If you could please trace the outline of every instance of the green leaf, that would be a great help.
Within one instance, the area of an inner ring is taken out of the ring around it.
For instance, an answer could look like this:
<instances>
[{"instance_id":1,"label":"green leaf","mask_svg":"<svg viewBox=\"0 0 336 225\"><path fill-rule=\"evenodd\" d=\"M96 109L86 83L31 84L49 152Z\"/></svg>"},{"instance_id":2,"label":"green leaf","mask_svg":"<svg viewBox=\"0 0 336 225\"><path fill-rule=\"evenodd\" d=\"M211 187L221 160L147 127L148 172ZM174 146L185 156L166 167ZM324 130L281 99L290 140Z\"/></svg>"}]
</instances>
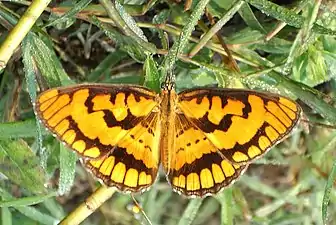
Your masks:
<instances>
[{"instance_id":1,"label":"green leaf","mask_svg":"<svg viewBox=\"0 0 336 225\"><path fill-rule=\"evenodd\" d=\"M324 54L313 45L310 45L307 52L306 52L299 57L296 58L294 62L292 75L295 80L306 84L307 85L312 87L322 83L328 81L330 78L327 73L327 69L323 55Z\"/></svg>"},{"instance_id":2,"label":"green leaf","mask_svg":"<svg viewBox=\"0 0 336 225\"><path fill-rule=\"evenodd\" d=\"M51 87L55 87L65 85L73 84L73 81L68 77L63 68L58 58L53 50L50 45L50 43L46 44L44 39L44 41L34 34L29 34L25 39L25 45L24 45L27 56L25 57L31 57L36 64L37 68L41 73L43 77ZM36 70L34 74L39 74Z\"/></svg>"},{"instance_id":3,"label":"green leaf","mask_svg":"<svg viewBox=\"0 0 336 225\"><path fill-rule=\"evenodd\" d=\"M148 87L153 90L159 93L161 89L160 88L160 76L159 72L157 68L157 64L156 63L151 55L149 55L146 60L144 65L145 77L144 86Z\"/></svg>"},{"instance_id":4,"label":"green leaf","mask_svg":"<svg viewBox=\"0 0 336 225\"><path fill-rule=\"evenodd\" d=\"M44 183L46 180L46 178L42 168L39 164L38 158L27 145L24 141L20 140L15 141L5 140L0 140L0 172L7 176L11 181L25 188L33 193L42 193L46 191L45 188Z\"/></svg>"},{"instance_id":5,"label":"green leaf","mask_svg":"<svg viewBox=\"0 0 336 225\"><path fill-rule=\"evenodd\" d=\"M145 49L140 45L133 39L130 37L123 35L113 27L106 24L101 23L97 18L93 17L92 16L91 21L91 22L97 26L102 30L103 30L106 35L117 43L117 46L122 50L126 52L135 60L139 62L144 62L147 57Z\"/></svg>"}]
</instances>

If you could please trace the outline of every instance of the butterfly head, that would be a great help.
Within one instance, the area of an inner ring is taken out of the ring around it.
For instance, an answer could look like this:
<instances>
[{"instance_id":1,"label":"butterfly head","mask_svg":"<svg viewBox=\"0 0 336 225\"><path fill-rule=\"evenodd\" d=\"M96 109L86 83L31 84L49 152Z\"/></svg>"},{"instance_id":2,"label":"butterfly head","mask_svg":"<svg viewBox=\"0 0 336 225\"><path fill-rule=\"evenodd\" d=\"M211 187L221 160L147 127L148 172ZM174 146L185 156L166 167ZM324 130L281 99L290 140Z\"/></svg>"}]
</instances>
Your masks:
<instances>
[{"instance_id":1,"label":"butterfly head","mask_svg":"<svg viewBox=\"0 0 336 225\"><path fill-rule=\"evenodd\" d=\"M164 91L170 91L175 90L175 82L171 81L167 82L166 81L162 83L161 84L161 90Z\"/></svg>"}]
</instances>

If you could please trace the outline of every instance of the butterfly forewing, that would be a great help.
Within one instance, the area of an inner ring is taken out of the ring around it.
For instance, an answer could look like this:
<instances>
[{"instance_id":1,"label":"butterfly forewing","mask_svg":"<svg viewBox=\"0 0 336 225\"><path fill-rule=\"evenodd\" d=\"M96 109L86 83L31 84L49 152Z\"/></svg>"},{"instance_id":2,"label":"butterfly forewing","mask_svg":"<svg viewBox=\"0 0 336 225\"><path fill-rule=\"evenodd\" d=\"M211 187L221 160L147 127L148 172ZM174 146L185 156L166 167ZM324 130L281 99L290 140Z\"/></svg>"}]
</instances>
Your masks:
<instances>
[{"instance_id":1,"label":"butterfly forewing","mask_svg":"<svg viewBox=\"0 0 336 225\"><path fill-rule=\"evenodd\" d=\"M43 93L38 97L35 109L40 119L48 129L71 148L81 155L90 158L97 158L102 156L118 143L128 131L149 115L152 110L157 104L154 93L144 88L124 85L102 85L81 85L51 89Z\"/></svg>"},{"instance_id":2,"label":"butterfly forewing","mask_svg":"<svg viewBox=\"0 0 336 225\"><path fill-rule=\"evenodd\" d=\"M139 86L90 84L51 89L39 95L35 107L37 115L47 128L60 140L80 155L86 158L86 165L97 177L102 179L107 185L114 186L121 190L139 191L151 185L155 179L159 163L159 154L157 137L154 133L158 134L157 129L157 116L151 113L158 103L154 92Z\"/></svg>"},{"instance_id":3,"label":"butterfly forewing","mask_svg":"<svg viewBox=\"0 0 336 225\"><path fill-rule=\"evenodd\" d=\"M246 164L250 162L266 153L270 148L280 141L290 133L297 123L301 114L301 108L297 103L287 98L273 94L253 91L234 89L195 89L181 92L179 95L179 101L178 106L185 115L189 121L197 126L226 159L234 163Z\"/></svg>"}]
</instances>

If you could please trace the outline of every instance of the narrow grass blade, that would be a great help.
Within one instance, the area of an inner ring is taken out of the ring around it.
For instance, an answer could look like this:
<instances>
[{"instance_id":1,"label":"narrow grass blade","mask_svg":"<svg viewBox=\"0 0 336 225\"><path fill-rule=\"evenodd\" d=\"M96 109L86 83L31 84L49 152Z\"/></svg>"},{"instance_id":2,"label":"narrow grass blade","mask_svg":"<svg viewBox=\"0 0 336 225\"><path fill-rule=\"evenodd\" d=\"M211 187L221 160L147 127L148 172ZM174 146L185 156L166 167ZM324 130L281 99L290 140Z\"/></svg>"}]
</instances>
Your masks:
<instances>
[{"instance_id":1,"label":"narrow grass blade","mask_svg":"<svg viewBox=\"0 0 336 225\"><path fill-rule=\"evenodd\" d=\"M0 123L0 139L13 138L34 138L37 136L38 132L35 118L22 121L14 122ZM48 133L43 130L42 129L43 134L44 134Z\"/></svg>"},{"instance_id":2,"label":"narrow grass blade","mask_svg":"<svg viewBox=\"0 0 336 225\"><path fill-rule=\"evenodd\" d=\"M244 3L241 7L239 11L238 12L239 14L245 22L251 29L260 31L262 33L266 33L265 29L263 27L259 22L255 16L252 10L248 4L246 3Z\"/></svg>"},{"instance_id":3,"label":"narrow grass blade","mask_svg":"<svg viewBox=\"0 0 336 225\"><path fill-rule=\"evenodd\" d=\"M26 197L21 198L17 199L12 199L4 201L0 201L0 207L12 207L27 206L34 205L42 202L52 197L56 196L56 194L57 193L53 192L46 195L41 195Z\"/></svg>"},{"instance_id":4,"label":"narrow grass blade","mask_svg":"<svg viewBox=\"0 0 336 225\"><path fill-rule=\"evenodd\" d=\"M69 192L73 184L75 176L75 168L76 162L78 157L77 157L76 153L68 149L61 143L60 144L60 171L59 186L59 190L58 188L59 195L63 195L68 192Z\"/></svg>"},{"instance_id":5,"label":"narrow grass blade","mask_svg":"<svg viewBox=\"0 0 336 225\"><path fill-rule=\"evenodd\" d=\"M48 225L53 224L58 224L59 220L56 219L49 215L44 213L33 207L29 206L13 206L13 208L34 221L40 222L38 223L40 224L44 224ZM5 190L1 188L0 189L0 196L2 196L2 199L5 200L9 200L15 198ZM9 223L3 223L2 224L6 225ZM5 218L2 218L2 220L3 222Z\"/></svg>"},{"instance_id":6,"label":"narrow grass blade","mask_svg":"<svg viewBox=\"0 0 336 225\"><path fill-rule=\"evenodd\" d=\"M220 195L218 195L217 199L220 203L221 207L221 224L224 225L233 225L233 206L232 208L233 201L232 194L232 190L231 188L227 188L229 189L225 189Z\"/></svg>"},{"instance_id":7,"label":"narrow grass blade","mask_svg":"<svg viewBox=\"0 0 336 225\"><path fill-rule=\"evenodd\" d=\"M289 25L298 28L302 28L303 25L305 20L302 16L296 14L290 10L286 8L280 6L276 4L266 0L247 0L245 1L249 3L263 12L275 18L287 23ZM336 31L331 30L314 23L312 30L316 32L321 34L332 35L336 35Z\"/></svg>"},{"instance_id":8,"label":"narrow grass blade","mask_svg":"<svg viewBox=\"0 0 336 225\"><path fill-rule=\"evenodd\" d=\"M140 28L137 26L133 18L125 11L123 7L118 1L114 1L114 4L111 2L107 0L100 0L101 3L104 7L108 15L112 18L115 23L126 35L132 39L145 50L145 53L156 53L157 50L155 45L151 43L150 44Z\"/></svg>"},{"instance_id":9,"label":"narrow grass blade","mask_svg":"<svg viewBox=\"0 0 336 225\"><path fill-rule=\"evenodd\" d=\"M125 53L119 50L110 53L87 77L87 78L89 82L93 82L98 80L100 76L107 72L116 65L127 56Z\"/></svg>"},{"instance_id":10,"label":"narrow grass blade","mask_svg":"<svg viewBox=\"0 0 336 225\"><path fill-rule=\"evenodd\" d=\"M15 207L16 211L17 210L24 215L33 220L39 222L39 224L51 225L52 224L58 224L59 220L54 218L51 216L40 211L33 207L29 206L24 206L26 207Z\"/></svg>"},{"instance_id":11,"label":"narrow grass blade","mask_svg":"<svg viewBox=\"0 0 336 225\"><path fill-rule=\"evenodd\" d=\"M12 225L12 214L10 210L9 211L8 207L2 207L0 210L1 210L0 219L1 217L0 223L4 225Z\"/></svg>"},{"instance_id":12,"label":"narrow grass blade","mask_svg":"<svg viewBox=\"0 0 336 225\"><path fill-rule=\"evenodd\" d=\"M336 161L335 161L331 170L331 172L328 178L324 193L322 205L322 216L323 224L325 225L329 224L328 221L328 207L330 200L331 191L335 182L336 178Z\"/></svg>"},{"instance_id":13,"label":"narrow grass blade","mask_svg":"<svg viewBox=\"0 0 336 225\"><path fill-rule=\"evenodd\" d=\"M61 16L60 17L48 22L48 23L43 26L44 28L50 26L61 23L65 22L67 20L74 18L76 14L86 7L90 4L92 0L82 0L80 1L72 7L71 6L70 10L65 13Z\"/></svg>"},{"instance_id":14,"label":"narrow grass blade","mask_svg":"<svg viewBox=\"0 0 336 225\"><path fill-rule=\"evenodd\" d=\"M144 62L147 56L145 53L145 49L140 45L133 39L120 33L120 32L113 27L106 24L100 22L97 18L93 17L89 20L99 28L104 31L105 34L111 39L116 42L118 47L122 50L126 52L135 60L139 62Z\"/></svg>"},{"instance_id":15,"label":"narrow grass blade","mask_svg":"<svg viewBox=\"0 0 336 225\"><path fill-rule=\"evenodd\" d=\"M188 225L192 224L203 201L203 199L192 199L194 200L190 200L188 205L185 210L181 218L178 223L178 225Z\"/></svg>"},{"instance_id":16,"label":"narrow grass blade","mask_svg":"<svg viewBox=\"0 0 336 225\"><path fill-rule=\"evenodd\" d=\"M23 41L22 46L23 56L22 60L23 62L25 75L25 79L27 84L28 91L32 104L33 105L34 105L36 100L38 89L36 79L36 75L38 74L36 70L36 65L31 51L33 38L29 33L26 38ZM36 128L34 129L30 129L32 130L26 133L34 133L32 131L36 131L36 137L38 141L38 151L41 159L40 162L42 167L46 169L46 166L48 154L45 150L42 145L42 129L40 124L37 120L36 123ZM24 130L25 128L21 129Z\"/></svg>"},{"instance_id":17,"label":"narrow grass blade","mask_svg":"<svg viewBox=\"0 0 336 225\"><path fill-rule=\"evenodd\" d=\"M204 12L204 10L206 6L210 0L200 0L194 9L188 20L183 28L179 38L174 44L170 50L169 50L168 54L165 59L164 66L164 75L166 76L168 71L169 72L173 71L173 68L177 59L178 55L183 52L184 47L187 45L189 37L190 37L199 19Z\"/></svg>"}]
</instances>

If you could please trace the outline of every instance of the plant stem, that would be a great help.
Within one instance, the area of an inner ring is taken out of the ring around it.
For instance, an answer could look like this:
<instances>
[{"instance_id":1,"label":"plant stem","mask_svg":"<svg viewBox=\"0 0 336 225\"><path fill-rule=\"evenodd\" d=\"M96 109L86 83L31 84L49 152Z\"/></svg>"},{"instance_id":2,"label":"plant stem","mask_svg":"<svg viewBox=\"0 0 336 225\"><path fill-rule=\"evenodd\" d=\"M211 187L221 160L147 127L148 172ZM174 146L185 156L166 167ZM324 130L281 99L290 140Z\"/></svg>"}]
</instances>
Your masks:
<instances>
[{"instance_id":1,"label":"plant stem","mask_svg":"<svg viewBox=\"0 0 336 225\"><path fill-rule=\"evenodd\" d=\"M33 26L36 21L50 2L50 0L34 0L32 3L20 19L16 26L13 28L3 43L0 48L0 70L4 68L17 47L18 47L27 34Z\"/></svg>"}]
</instances>

